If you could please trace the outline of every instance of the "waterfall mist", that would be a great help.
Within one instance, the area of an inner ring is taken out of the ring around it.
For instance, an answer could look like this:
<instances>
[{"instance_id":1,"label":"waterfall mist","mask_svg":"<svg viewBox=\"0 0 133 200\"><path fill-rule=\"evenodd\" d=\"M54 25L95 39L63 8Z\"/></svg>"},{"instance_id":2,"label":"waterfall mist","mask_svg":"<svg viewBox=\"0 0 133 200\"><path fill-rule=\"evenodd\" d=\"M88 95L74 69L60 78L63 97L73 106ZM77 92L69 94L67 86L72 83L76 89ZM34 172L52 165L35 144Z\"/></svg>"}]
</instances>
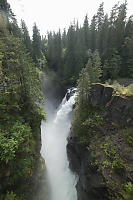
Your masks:
<instances>
[{"instance_id":1,"label":"waterfall mist","mask_svg":"<svg viewBox=\"0 0 133 200\"><path fill-rule=\"evenodd\" d=\"M42 122L41 131L42 143L41 154L45 161L47 177L47 181L49 186L49 191L48 200L77 200L77 194L75 186L77 182L77 177L70 171L69 167L69 163L67 157L66 148L67 142L67 138L70 132L71 120L72 109L74 102L75 95L73 93L73 97L72 95L67 102L66 97L66 95L64 98L58 109L55 109L52 103L49 101L46 102L47 111L47 122Z\"/></svg>"}]
</instances>

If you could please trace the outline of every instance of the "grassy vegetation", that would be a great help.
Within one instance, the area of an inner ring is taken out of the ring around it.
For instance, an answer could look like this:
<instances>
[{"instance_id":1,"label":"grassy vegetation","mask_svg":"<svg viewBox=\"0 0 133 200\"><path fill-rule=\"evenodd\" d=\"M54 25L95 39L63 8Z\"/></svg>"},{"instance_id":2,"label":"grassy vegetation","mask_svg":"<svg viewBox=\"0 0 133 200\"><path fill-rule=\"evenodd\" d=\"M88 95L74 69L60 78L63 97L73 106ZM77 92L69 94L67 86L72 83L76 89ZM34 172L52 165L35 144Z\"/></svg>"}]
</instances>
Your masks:
<instances>
[{"instance_id":1,"label":"grassy vegetation","mask_svg":"<svg viewBox=\"0 0 133 200\"><path fill-rule=\"evenodd\" d=\"M131 96L133 95L133 84L131 84L126 87L122 85L121 85L116 81L114 81L113 84L110 85L107 81L106 84L107 85L113 88L114 88L115 92L120 95Z\"/></svg>"}]
</instances>

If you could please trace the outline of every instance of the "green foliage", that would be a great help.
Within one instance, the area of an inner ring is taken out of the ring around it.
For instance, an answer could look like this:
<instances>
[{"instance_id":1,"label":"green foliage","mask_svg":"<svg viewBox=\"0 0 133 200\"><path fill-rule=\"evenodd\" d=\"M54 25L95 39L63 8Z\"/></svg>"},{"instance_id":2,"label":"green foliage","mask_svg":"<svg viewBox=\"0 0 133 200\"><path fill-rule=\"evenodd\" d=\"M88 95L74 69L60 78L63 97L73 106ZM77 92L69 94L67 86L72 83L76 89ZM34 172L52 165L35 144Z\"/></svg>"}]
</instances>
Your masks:
<instances>
[{"instance_id":1,"label":"green foliage","mask_svg":"<svg viewBox=\"0 0 133 200\"><path fill-rule=\"evenodd\" d=\"M84 124L86 119L89 115L89 111L83 103L82 107L81 104L79 107L79 104L77 104L74 110L75 115L74 116L72 122L72 128L77 137L79 138L81 142L85 143L89 142L87 141L88 139L88 127Z\"/></svg>"},{"instance_id":2,"label":"green foliage","mask_svg":"<svg viewBox=\"0 0 133 200\"><path fill-rule=\"evenodd\" d=\"M33 37L32 46L33 52L32 53L34 62L37 64L38 60L41 56L41 38L39 30L36 24L37 23L34 23L33 30Z\"/></svg>"},{"instance_id":3,"label":"green foliage","mask_svg":"<svg viewBox=\"0 0 133 200\"><path fill-rule=\"evenodd\" d=\"M86 66L86 67L88 70L89 75L90 77L90 81L91 83L95 83L100 81L100 77L102 76L102 71L101 67L102 69L101 63L101 59L100 59L98 50L95 50L95 51L92 55L90 51L90 57Z\"/></svg>"},{"instance_id":4,"label":"green foliage","mask_svg":"<svg viewBox=\"0 0 133 200\"><path fill-rule=\"evenodd\" d=\"M110 171L112 171L112 170L117 173L120 173L121 174L124 168L125 170L126 166L126 165L124 161L119 155L116 150L116 148L111 140L109 136L108 136L104 139L106 140L99 145L101 146L99 146L102 151L101 153L103 154L102 158L100 162L101 162L101 165L103 169L106 168L110 168Z\"/></svg>"},{"instance_id":5,"label":"green foliage","mask_svg":"<svg viewBox=\"0 0 133 200\"><path fill-rule=\"evenodd\" d=\"M94 53L97 49L100 55L102 66L103 64L103 73L102 80L110 79L115 79L119 77L133 77L133 70L132 66L133 62L133 53L132 49L133 43L133 26L132 17L126 18L127 7L126 9L127 4L126 2L121 4L118 3L113 6L110 16L104 13L104 3L101 3L96 14L92 18L90 25L86 14L83 25L79 27L79 23L74 21L69 27L67 32L65 29L62 35L60 32L60 30L56 33L49 32L44 45L45 53L49 68L57 72L63 84L71 85L73 82L70 81L71 77L74 77L74 85L78 76L78 75L82 69L86 65L89 58L89 48ZM93 65L91 70L95 71L95 65ZM95 76L95 73L92 74Z\"/></svg>"},{"instance_id":6,"label":"green foliage","mask_svg":"<svg viewBox=\"0 0 133 200\"><path fill-rule=\"evenodd\" d=\"M124 200L132 200L133 194L133 184L131 182L127 182L125 185L125 193L123 195Z\"/></svg>"},{"instance_id":7,"label":"green foliage","mask_svg":"<svg viewBox=\"0 0 133 200\"><path fill-rule=\"evenodd\" d=\"M40 102L42 99L40 91L40 79L39 74L34 65L30 57L25 51L26 50L22 43L20 39L14 37L9 35L8 37L5 37L1 39L0 53L1 51L2 53L1 61L2 63L1 69L2 68L1 72L2 74L1 75L2 79L0 79L2 93L8 93L9 97L14 91L16 93L17 97L26 102L26 99L29 98L35 102Z\"/></svg>"},{"instance_id":8,"label":"green foliage","mask_svg":"<svg viewBox=\"0 0 133 200\"><path fill-rule=\"evenodd\" d=\"M110 139L110 137L106 136L108 137L106 137L104 142L100 144L100 147L108 158L110 158L110 159L115 156L116 152L115 146L113 144Z\"/></svg>"},{"instance_id":9,"label":"green foliage","mask_svg":"<svg viewBox=\"0 0 133 200\"><path fill-rule=\"evenodd\" d=\"M133 184L130 182L128 182L123 185L123 189L121 191L121 198L119 197L118 196L117 200L124 200L122 199L127 200L132 200L133 194ZM117 199L115 198L111 199L113 200Z\"/></svg>"},{"instance_id":10,"label":"green foliage","mask_svg":"<svg viewBox=\"0 0 133 200\"><path fill-rule=\"evenodd\" d=\"M77 88L78 96L78 100L80 104L84 104L85 102L89 101L90 86L91 84L90 79L87 68L83 68L79 76L79 78L77 82Z\"/></svg>"},{"instance_id":11,"label":"green foliage","mask_svg":"<svg viewBox=\"0 0 133 200\"><path fill-rule=\"evenodd\" d=\"M23 200L21 198L17 197L17 196L12 190L11 192L7 192L5 196L0 199L2 200Z\"/></svg>"},{"instance_id":12,"label":"green foliage","mask_svg":"<svg viewBox=\"0 0 133 200\"><path fill-rule=\"evenodd\" d=\"M101 74L102 72L101 67L101 63L98 51L96 51L92 54L90 50L89 53L89 59L87 64L86 67L82 69L77 82L77 102L75 110L75 115L73 119L72 126L76 134L80 139L83 143L87 143L90 133L94 133L93 127L101 126L102 122L103 124L103 120L102 118L97 112L89 113L90 109L89 97L90 93L91 84L100 80Z\"/></svg>"},{"instance_id":13,"label":"green foliage","mask_svg":"<svg viewBox=\"0 0 133 200\"><path fill-rule=\"evenodd\" d=\"M123 55L122 55L124 58L125 64L124 62L123 68L123 72L122 70L123 76L126 75L128 77L133 78L133 66L132 68L133 64L133 54L132 50L133 42L133 34L131 34L130 37L126 37L124 42L123 49ZM131 26L132 27L128 27L132 30L133 24L133 22Z\"/></svg>"},{"instance_id":14,"label":"green foliage","mask_svg":"<svg viewBox=\"0 0 133 200\"><path fill-rule=\"evenodd\" d=\"M21 20L21 29L23 41L24 45L25 43L26 48L30 54L31 56L32 54L32 46L29 34L28 30L24 21L25 20Z\"/></svg>"},{"instance_id":15,"label":"green foliage","mask_svg":"<svg viewBox=\"0 0 133 200\"><path fill-rule=\"evenodd\" d=\"M89 115L91 116L87 118L83 124L86 126L88 126L89 129L89 127L92 128L97 126L101 126L103 124L103 120L102 116L101 116L97 113L94 112L93 116L92 114Z\"/></svg>"},{"instance_id":16,"label":"green foliage","mask_svg":"<svg viewBox=\"0 0 133 200\"><path fill-rule=\"evenodd\" d=\"M103 66L104 70L103 70L104 72L104 78L106 79L110 78L112 79L116 79L119 75L121 62L121 58L117 51L118 50L112 49L112 52L110 52L110 56L107 57L109 58L104 61L104 68Z\"/></svg>"},{"instance_id":17,"label":"green foliage","mask_svg":"<svg viewBox=\"0 0 133 200\"><path fill-rule=\"evenodd\" d=\"M122 174L123 169L127 168L126 167L125 163L118 155L116 156L115 156L113 161L111 165L111 168L117 173Z\"/></svg>"},{"instance_id":18,"label":"green foliage","mask_svg":"<svg viewBox=\"0 0 133 200\"><path fill-rule=\"evenodd\" d=\"M0 200L19 200L24 198L18 198L15 194L25 194L29 192L28 189L24 191L24 187L28 187L26 182L31 181L31 178L35 172L36 163L40 154L39 155L40 147L40 130L41 120L46 118L44 111L38 105L43 102L42 99L40 79L40 71L36 68L30 55L31 53L31 43L25 23L23 21L21 32L20 31L15 20L12 14L12 18L8 16L11 11L7 3L7 16L3 19L7 19L7 24L3 21L4 26L4 30L0 31L0 165L1 171L0 175L1 191ZM7 189L13 189L15 193L11 191L6 194L5 193ZM0 8L4 5L0 1ZM1 13L4 12L0 12L0 20L1 18ZM1 21L0 23L0 29L1 27ZM10 19L12 19L10 23ZM20 191L17 193L16 191Z\"/></svg>"},{"instance_id":19,"label":"green foliage","mask_svg":"<svg viewBox=\"0 0 133 200\"><path fill-rule=\"evenodd\" d=\"M24 142L25 138L29 138L31 135L31 130L29 126L28 125L24 125L19 121L17 121L12 127L10 130L6 131L0 131L0 141L1 139L0 148L0 160L6 162L6 164L11 160L13 160L15 156L16 151L20 148L20 144L22 144Z\"/></svg>"},{"instance_id":20,"label":"green foliage","mask_svg":"<svg viewBox=\"0 0 133 200\"><path fill-rule=\"evenodd\" d=\"M130 127L125 129L124 128L123 133L125 138L128 143L133 147L133 127Z\"/></svg>"},{"instance_id":21,"label":"green foliage","mask_svg":"<svg viewBox=\"0 0 133 200\"><path fill-rule=\"evenodd\" d=\"M101 67L101 63L98 51L97 50L92 54L90 49L89 54L89 59L87 63L85 68L83 68L79 76L79 78L77 82L77 88L78 98L79 104L87 104L89 101L89 97L91 84L96 82L100 81L101 74L102 72Z\"/></svg>"},{"instance_id":22,"label":"green foliage","mask_svg":"<svg viewBox=\"0 0 133 200\"><path fill-rule=\"evenodd\" d=\"M94 136L99 129L103 124L103 117L96 111L91 109L90 104L86 103L82 104L79 104L79 102L77 102L74 111L74 116L72 120L72 129L75 134L79 139L82 143L87 144L90 138Z\"/></svg>"}]
</instances>

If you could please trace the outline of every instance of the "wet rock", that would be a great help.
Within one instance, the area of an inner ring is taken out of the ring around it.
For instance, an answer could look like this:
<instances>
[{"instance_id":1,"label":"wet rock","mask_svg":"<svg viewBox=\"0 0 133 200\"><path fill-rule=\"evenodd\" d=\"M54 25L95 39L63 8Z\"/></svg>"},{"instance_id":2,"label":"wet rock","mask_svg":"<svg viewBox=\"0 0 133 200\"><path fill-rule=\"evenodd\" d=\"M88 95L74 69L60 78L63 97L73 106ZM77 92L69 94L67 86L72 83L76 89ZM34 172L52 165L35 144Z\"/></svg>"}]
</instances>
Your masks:
<instances>
[{"instance_id":1,"label":"wet rock","mask_svg":"<svg viewBox=\"0 0 133 200\"><path fill-rule=\"evenodd\" d=\"M109 104L105 109L105 112L103 112L103 115L106 120L107 121L111 121L121 126L130 125L133 121L133 99L129 97L128 98L124 98L119 96L114 96Z\"/></svg>"},{"instance_id":2,"label":"wet rock","mask_svg":"<svg viewBox=\"0 0 133 200\"><path fill-rule=\"evenodd\" d=\"M104 85L97 83L98 84L93 84L91 88L90 95L90 99L93 106L105 106L111 99L113 91L113 88L109 87L105 87Z\"/></svg>"},{"instance_id":3,"label":"wet rock","mask_svg":"<svg viewBox=\"0 0 133 200\"><path fill-rule=\"evenodd\" d=\"M133 98L131 97L129 97L115 96L112 95L114 90L113 88L105 86L101 84L97 83L98 84L93 84L91 89L90 96L91 103L93 107L97 106L103 108L103 116L106 121L111 122L117 123L118 125L123 126L129 124L131 124L133 121Z\"/></svg>"},{"instance_id":4,"label":"wet rock","mask_svg":"<svg viewBox=\"0 0 133 200\"><path fill-rule=\"evenodd\" d=\"M68 91L66 95L66 100L68 101L71 96L73 96L76 91L76 88L72 87L73 88L68 89Z\"/></svg>"},{"instance_id":5,"label":"wet rock","mask_svg":"<svg viewBox=\"0 0 133 200\"><path fill-rule=\"evenodd\" d=\"M71 137L69 137L68 142L67 149L67 153L70 165L69 166L72 171L77 173L79 177L79 179L76 187L77 189L78 200L108 200L108 192L102 176L102 174L98 173L96 168L95 167L91 165L91 159L92 159L88 152L87 147L82 144L81 144L75 136L71 133Z\"/></svg>"}]
</instances>

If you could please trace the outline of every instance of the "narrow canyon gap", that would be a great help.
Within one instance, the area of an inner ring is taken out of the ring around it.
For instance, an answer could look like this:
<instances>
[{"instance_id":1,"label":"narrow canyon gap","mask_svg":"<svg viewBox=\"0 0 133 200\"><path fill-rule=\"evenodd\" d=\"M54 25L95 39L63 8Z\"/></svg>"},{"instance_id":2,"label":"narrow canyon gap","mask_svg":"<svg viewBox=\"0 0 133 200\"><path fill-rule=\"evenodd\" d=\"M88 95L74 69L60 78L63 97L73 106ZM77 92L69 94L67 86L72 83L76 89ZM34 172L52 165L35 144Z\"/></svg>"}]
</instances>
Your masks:
<instances>
[{"instance_id":1,"label":"narrow canyon gap","mask_svg":"<svg viewBox=\"0 0 133 200\"><path fill-rule=\"evenodd\" d=\"M66 96L64 98L58 109L54 109L54 106L48 101L46 102L47 122L42 122L41 131L42 143L41 154L45 161L47 177L47 180L49 188L48 200L77 200L77 194L75 186L76 186L77 181L77 177L70 171L69 167L69 163L67 157L66 148L67 142L67 138L69 135L71 124L72 112L73 106L75 102L75 94L73 94L67 101ZM69 94L70 90L68 90Z\"/></svg>"}]
</instances>

